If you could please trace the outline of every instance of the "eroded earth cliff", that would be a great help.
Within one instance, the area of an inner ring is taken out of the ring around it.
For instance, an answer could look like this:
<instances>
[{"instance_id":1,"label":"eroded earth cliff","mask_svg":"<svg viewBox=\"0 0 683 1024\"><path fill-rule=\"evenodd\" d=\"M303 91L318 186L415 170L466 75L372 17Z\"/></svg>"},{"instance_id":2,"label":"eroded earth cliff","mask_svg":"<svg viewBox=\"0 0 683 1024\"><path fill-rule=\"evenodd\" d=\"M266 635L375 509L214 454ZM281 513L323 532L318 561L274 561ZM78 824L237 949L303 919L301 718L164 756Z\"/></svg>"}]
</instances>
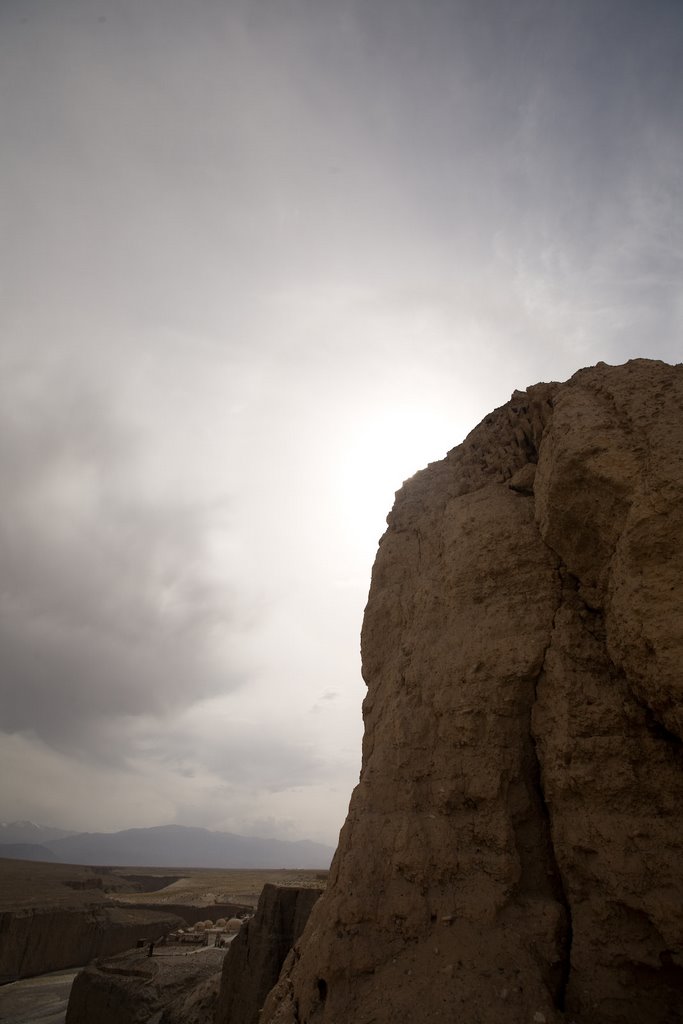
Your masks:
<instances>
[{"instance_id":1,"label":"eroded earth cliff","mask_svg":"<svg viewBox=\"0 0 683 1024\"><path fill-rule=\"evenodd\" d=\"M302 933L312 909L322 890L308 887L284 887L266 883L261 894L255 916L242 927L232 942L223 964L220 991L215 1016L215 1024L258 1024L260 1010L268 993L277 980L284 961L293 945Z\"/></svg>"},{"instance_id":2,"label":"eroded earth cliff","mask_svg":"<svg viewBox=\"0 0 683 1024\"><path fill-rule=\"evenodd\" d=\"M622 367L599 366L581 371L565 384L536 384L490 415L446 458L413 477L399 492L377 555L362 635L363 672L368 686L362 768L328 884L266 1005L261 1024L402 1024L437 1021L471 1024L575 1022L579 1024L670 1024L683 1018L683 778L681 696L683 684L683 368L638 359Z\"/></svg>"},{"instance_id":3,"label":"eroded earth cliff","mask_svg":"<svg viewBox=\"0 0 683 1024\"><path fill-rule=\"evenodd\" d=\"M134 899L144 884L151 891L177 879L152 874L136 876L117 873L116 869L1 859L0 864L0 985L20 979L84 964L96 956L109 956L133 946L139 938L157 939L184 922L170 906L122 902Z\"/></svg>"}]
</instances>

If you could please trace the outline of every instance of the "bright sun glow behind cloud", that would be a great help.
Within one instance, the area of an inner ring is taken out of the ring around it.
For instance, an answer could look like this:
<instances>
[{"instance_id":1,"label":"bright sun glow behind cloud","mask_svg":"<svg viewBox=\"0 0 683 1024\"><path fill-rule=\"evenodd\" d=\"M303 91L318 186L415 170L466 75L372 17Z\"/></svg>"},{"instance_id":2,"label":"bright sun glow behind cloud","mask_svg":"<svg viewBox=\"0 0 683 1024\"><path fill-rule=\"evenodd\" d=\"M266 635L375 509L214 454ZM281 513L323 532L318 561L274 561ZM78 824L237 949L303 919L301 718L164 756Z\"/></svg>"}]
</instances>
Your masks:
<instances>
[{"instance_id":1,"label":"bright sun glow behind cloud","mask_svg":"<svg viewBox=\"0 0 683 1024\"><path fill-rule=\"evenodd\" d=\"M100 5L84 0L7 0L0 4L0 57L7 156L0 164L0 199L8 243L0 254L3 326L0 335L0 463L4 486L0 541L5 561L0 669L0 815L90 831L173 821L245 832L265 821L274 835L334 841L359 771L363 697L358 638L378 541L401 483L451 449L511 392L542 380L565 380L581 366L645 355L680 362L683 320L680 287L683 232L679 169L683 166L681 6L668 0L505 4L271 0L188 4L150 0Z\"/></svg>"},{"instance_id":2,"label":"bright sun glow behind cloud","mask_svg":"<svg viewBox=\"0 0 683 1024\"><path fill-rule=\"evenodd\" d=\"M339 502L353 546L364 551L371 550L376 545L386 517L393 505L395 493L404 481L431 462L441 459L459 439L454 437L453 419L444 412L431 408L426 404L386 405L359 421L351 428L345 450L340 461Z\"/></svg>"}]
</instances>

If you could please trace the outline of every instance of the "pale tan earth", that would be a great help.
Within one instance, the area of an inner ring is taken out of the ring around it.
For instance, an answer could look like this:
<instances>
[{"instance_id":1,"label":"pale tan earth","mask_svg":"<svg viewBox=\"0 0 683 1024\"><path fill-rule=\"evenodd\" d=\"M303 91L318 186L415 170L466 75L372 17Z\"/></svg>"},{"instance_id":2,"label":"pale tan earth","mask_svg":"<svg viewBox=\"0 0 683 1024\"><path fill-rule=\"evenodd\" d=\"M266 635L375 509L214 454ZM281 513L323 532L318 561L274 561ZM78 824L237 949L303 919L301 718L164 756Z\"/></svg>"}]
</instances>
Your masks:
<instances>
[{"instance_id":1,"label":"pale tan earth","mask_svg":"<svg viewBox=\"0 0 683 1024\"><path fill-rule=\"evenodd\" d=\"M363 672L367 685L362 769L327 885L265 1006L260 1024L429 1024L671 1024L683 1020L683 781L681 697L683 657L683 367L639 359L619 368L599 364L560 384L536 384L490 415L452 453L403 484L378 551L362 633Z\"/></svg>"},{"instance_id":2,"label":"pale tan earth","mask_svg":"<svg viewBox=\"0 0 683 1024\"><path fill-rule=\"evenodd\" d=\"M180 904L188 906L207 906L214 903L243 903L255 906L266 882L284 886L321 888L326 882L329 871L302 869L229 869L84 866L0 858L0 911L102 903L111 900L146 906L153 900L159 903Z\"/></svg>"},{"instance_id":3,"label":"pale tan earth","mask_svg":"<svg viewBox=\"0 0 683 1024\"><path fill-rule=\"evenodd\" d=\"M319 889L325 885L329 874L327 870L291 869L185 869L180 877L174 880L160 891L154 893L154 900L160 907L164 904L203 907L219 904L235 903L255 908L265 884L294 887ZM132 905L141 904L149 905L150 897L148 893L128 893L118 898ZM116 869L122 872L130 873L130 869Z\"/></svg>"}]
</instances>

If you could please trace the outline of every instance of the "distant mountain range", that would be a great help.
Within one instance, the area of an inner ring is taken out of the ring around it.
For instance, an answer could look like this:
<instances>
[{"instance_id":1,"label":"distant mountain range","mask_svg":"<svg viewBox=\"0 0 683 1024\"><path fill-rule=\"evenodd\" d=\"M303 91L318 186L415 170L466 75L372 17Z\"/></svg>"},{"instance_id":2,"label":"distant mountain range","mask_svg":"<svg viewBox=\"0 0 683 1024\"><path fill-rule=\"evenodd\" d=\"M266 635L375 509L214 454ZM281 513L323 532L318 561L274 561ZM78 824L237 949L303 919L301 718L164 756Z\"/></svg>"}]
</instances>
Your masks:
<instances>
[{"instance_id":1,"label":"distant mountain range","mask_svg":"<svg viewBox=\"0 0 683 1024\"><path fill-rule=\"evenodd\" d=\"M314 868L327 869L334 852L333 848L308 840L296 842L258 838L175 825L130 829L112 833L76 833L23 822L0 823L0 858L53 861L76 864L147 867L246 868Z\"/></svg>"},{"instance_id":2,"label":"distant mountain range","mask_svg":"<svg viewBox=\"0 0 683 1024\"><path fill-rule=\"evenodd\" d=\"M9 844L41 844L65 837L75 835L73 831L44 826L27 820L8 823L0 821L0 845Z\"/></svg>"}]
</instances>

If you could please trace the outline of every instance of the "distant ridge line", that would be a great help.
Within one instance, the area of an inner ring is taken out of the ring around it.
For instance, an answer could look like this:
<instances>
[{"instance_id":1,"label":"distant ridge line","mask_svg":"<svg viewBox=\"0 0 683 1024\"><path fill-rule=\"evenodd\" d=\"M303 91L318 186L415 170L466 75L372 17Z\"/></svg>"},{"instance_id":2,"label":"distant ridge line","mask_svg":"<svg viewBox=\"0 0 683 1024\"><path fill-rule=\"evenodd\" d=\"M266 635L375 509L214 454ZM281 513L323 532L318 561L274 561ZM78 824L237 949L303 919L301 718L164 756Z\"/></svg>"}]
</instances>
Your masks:
<instances>
[{"instance_id":1,"label":"distant ridge line","mask_svg":"<svg viewBox=\"0 0 683 1024\"><path fill-rule=\"evenodd\" d=\"M132 828L110 833L95 832L69 833L64 830L45 828L46 838L42 838L42 826L35 826L29 837L21 827L30 823L18 822L0 825L0 857L17 856L8 849L26 846L26 856L20 859L58 861L64 863L99 865L216 868L312 869L329 867L334 851L332 847L306 839L293 841L244 836L237 834L175 824ZM56 836L47 839L49 832Z\"/></svg>"}]
</instances>

